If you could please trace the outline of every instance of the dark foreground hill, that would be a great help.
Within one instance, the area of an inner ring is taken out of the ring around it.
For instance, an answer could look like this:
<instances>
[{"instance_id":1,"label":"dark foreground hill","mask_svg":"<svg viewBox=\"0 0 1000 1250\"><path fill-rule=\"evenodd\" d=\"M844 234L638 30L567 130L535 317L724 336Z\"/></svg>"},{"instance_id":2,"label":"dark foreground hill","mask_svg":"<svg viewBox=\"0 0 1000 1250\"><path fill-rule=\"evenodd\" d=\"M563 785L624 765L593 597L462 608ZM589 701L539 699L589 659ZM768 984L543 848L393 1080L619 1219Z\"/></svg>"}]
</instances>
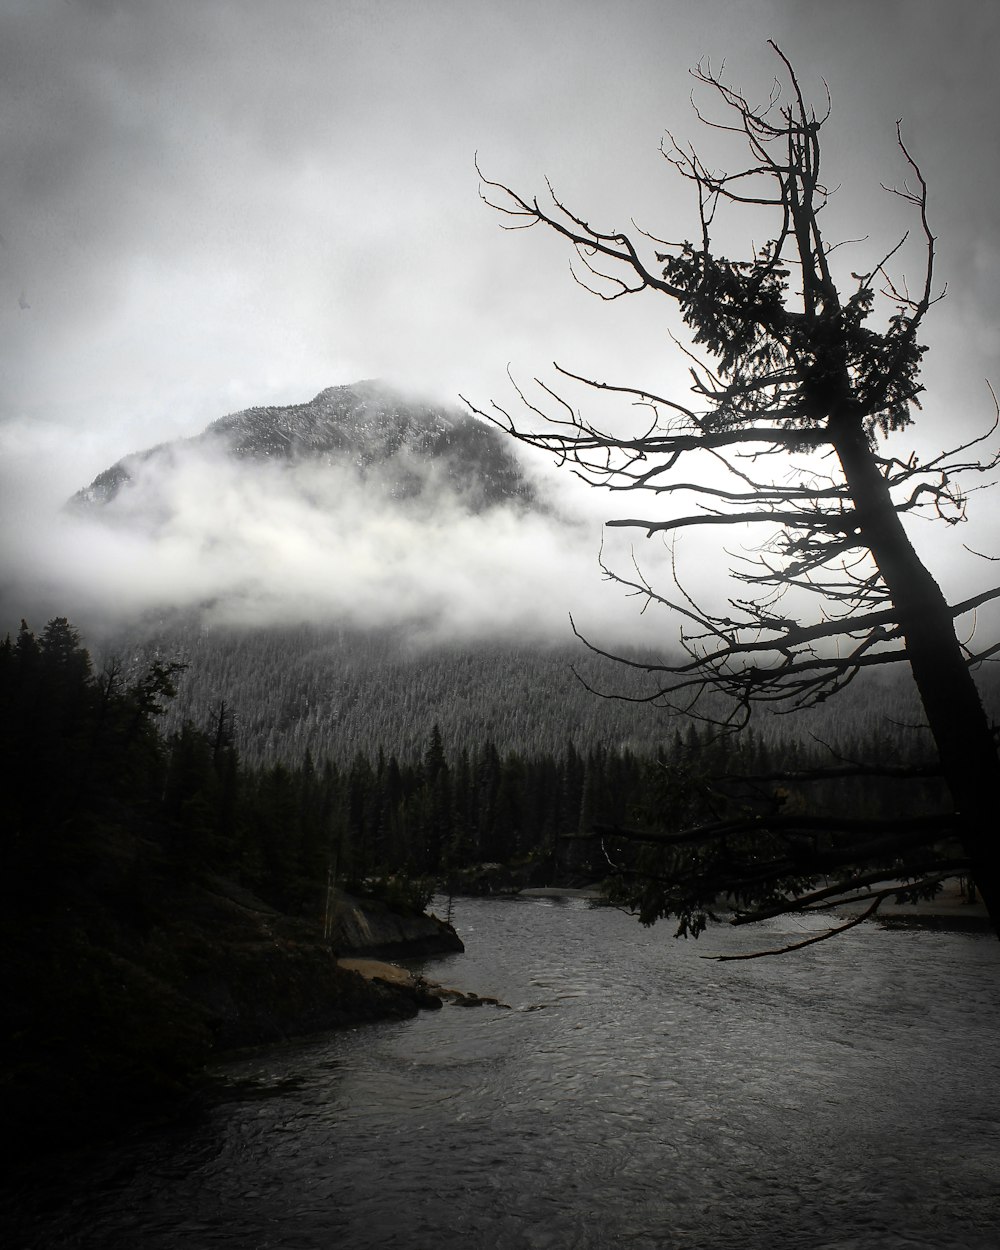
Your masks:
<instances>
[{"instance_id":1,"label":"dark foreground hill","mask_svg":"<svg viewBox=\"0 0 1000 1250\"><path fill-rule=\"evenodd\" d=\"M186 873L165 859L158 844L119 831L85 847L85 860L68 872L54 865L44 906L28 914L9 906L0 922L0 1003L6 1023L0 1059L0 1105L7 1128L23 1149L52 1149L129 1124L138 1116L176 1106L207 1064L228 1049L276 1042L312 1032L416 1014L420 1006L437 1006L412 992L368 980L339 966L338 955L383 952L396 956L462 949L453 931L425 916L393 913L385 905L336 893L330 941L310 922L285 914L227 878Z\"/></svg>"},{"instance_id":2,"label":"dark foreground hill","mask_svg":"<svg viewBox=\"0 0 1000 1250\"><path fill-rule=\"evenodd\" d=\"M0 645L0 786L5 800L0 828L0 1015L0 1115L18 1148L55 1146L127 1120L140 1110L176 1096L218 1051L384 1016L413 1014L421 1004L413 994L371 983L337 965L338 953L376 950L419 954L462 947L452 929L420 913L424 897L404 891L363 901L334 889L322 854L310 877L303 853L282 877L267 853L292 835L277 811L264 828L237 799L252 783L231 748L187 735L187 755L167 743L158 730L159 708L172 691L170 667L154 664L134 680L109 670L97 675L69 622L57 617L36 637L27 627Z\"/></svg>"}]
</instances>

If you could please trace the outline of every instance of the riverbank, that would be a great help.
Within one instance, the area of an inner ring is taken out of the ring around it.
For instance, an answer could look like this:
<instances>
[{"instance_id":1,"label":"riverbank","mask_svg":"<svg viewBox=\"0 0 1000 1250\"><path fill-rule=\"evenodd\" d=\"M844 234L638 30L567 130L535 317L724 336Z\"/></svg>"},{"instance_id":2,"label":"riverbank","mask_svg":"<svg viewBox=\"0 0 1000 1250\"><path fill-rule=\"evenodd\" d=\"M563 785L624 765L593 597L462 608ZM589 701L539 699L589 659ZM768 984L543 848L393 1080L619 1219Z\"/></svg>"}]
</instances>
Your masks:
<instances>
[{"instance_id":1,"label":"riverbank","mask_svg":"<svg viewBox=\"0 0 1000 1250\"><path fill-rule=\"evenodd\" d=\"M323 1033L306 1042L233 1054L192 1104L192 1113L163 1131L141 1133L5 1178L16 1216L5 1223L11 1246L66 1250L158 1250L423 1246L454 1250L483 1246L720 1250L786 1250L821 1246L982 1250L998 1246L995 1161L1000 1143L1000 1099L995 1078L999 944L952 933L884 932L868 923L792 957L717 964L704 955L760 950L761 931L719 925L696 942L674 941L669 924L645 928L617 910L574 899L455 899L453 915L467 954L417 965L426 978L509 1002L513 1010L446 1004L408 1022ZM775 922L769 946L799 928Z\"/></svg>"},{"instance_id":2,"label":"riverbank","mask_svg":"<svg viewBox=\"0 0 1000 1250\"><path fill-rule=\"evenodd\" d=\"M978 896L971 902L967 892L957 880L944 882L941 890L932 899L921 899L914 902L897 902L893 896L883 901L875 914L876 921L886 927L914 927L962 930L974 932L992 932L993 926L988 911ZM855 914L870 905L863 901L841 904L836 907L837 912Z\"/></svg>"},{"instance_id":3,"label":"riverbank","mask_svg":"<svg viewBox=\"0 0 1000 1250\"><path fill-rule=\"evenodd\" d=\"M331 901L331 938L324 939L315 925L281 912L235 882L209 875L192 882L157 868L120 880L82 881L68 888L46 915L8 914L0 918L0 1007L7 1023L0 1058L0 1115L20 1149L41 1150L103 1135L177 1103L196 1085L206 1066L230 1050L381 1019L409 1017L428 1004L409 987L368 979L338 963L338 955L382 952L420 956L464 949L453 927L428 915L394 911L385 904L336 892Z\"/></svg>"},{"instance_id":4,"label":"riverbank","mask_svg":"<svg viewBox=\"0 0 1000 1250\"><path fill-rule=\"evenodd\" d=\"M886 927L916 927L975 932L993 932L993 925L987 909L978 896L971 902L965 888L957 881L948 881L934 898L902 903L891 897L881 903L873 919ZM521 889L516 896L526 898L575 899L588 901L596 905L607 899L599 884L582 887L545 886ZM871 902L863 898L856 901L831 904L830 914L841 915L847 919L865 909ZM728 908L721 904L719 911L723 915Z\"/></svg>"},{"instance_id":5,"label":"riverbank","mask_svg":"<svg viewBox=\"0 0 1000 1250\"><path fill-rule=\"evenodd\" d=\"M340 958L339 963L341 968L359 975L370 983L399 987L414 995L421 1007L440 1008L445 1002L466 1007L487 1006L509 1009L509 1005L501 1002L495 998L442 985L408 969L390 962L367 958Z\"/></svg>"}]
</instances>

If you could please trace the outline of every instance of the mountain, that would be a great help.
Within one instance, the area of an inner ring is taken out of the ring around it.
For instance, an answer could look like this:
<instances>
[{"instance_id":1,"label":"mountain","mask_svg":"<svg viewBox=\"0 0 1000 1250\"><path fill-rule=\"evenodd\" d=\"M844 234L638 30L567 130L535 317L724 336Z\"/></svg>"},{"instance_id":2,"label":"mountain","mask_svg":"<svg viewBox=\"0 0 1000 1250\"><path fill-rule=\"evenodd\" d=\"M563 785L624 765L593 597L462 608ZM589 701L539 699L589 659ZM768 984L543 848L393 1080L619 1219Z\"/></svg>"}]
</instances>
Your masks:
<instances>
[{"instance_id":1,"label":"mountain","mask_svg":"<svg viewBox=\"0 0 1000 1250\"><path fill-rule=\"evenodd\" d=\"M382 752L406 760L421 759L434 726L438 725L449 757L492 741L501 754L558 755L571 741L583 754L602 745L649 757L692 723L692 718L659 709L646 701L655 689L655 676L601 657L570 643L547 646L496 640L459 644L410 645L404 632L309 625L260 628L210 628L177 617L146 623L146 633L105 640L99 648L98 665L113 658L134 676L155 660L185 663L163 725L168 733L188 719L201 728L213 727L223 706L231 719L240 753L250 763L300 762L305 754L349 763L358 752L374 760ZM904 674L873 673L822 706L793 716L776 715L765 706L754 716L754 733L771 745L796 739L809 744L829 743L851 754L857 741L904 739L917 755L926 741L911 684ZM725 716L726 705L706 699L698 705L702 715ZM993 682L991 707L1000 695Z\"/></svg>"},{"instance_id":2,"label":"mountain","mask_svg":"<svg viewBox=\"0 0 1000 1250\"><path fill-rule=\"evenodd\" d=\"M102 472L72 498L77 506L109 504L147 471L170 473L189 455L220 453L232 460L296 466L304 463L346 469L380 495L404 501L423 494L432 482L427 466L435 468L434 483L446 486L472 513L504 503L534 503L534 495L501 433L465 412L406 398L376 380L325 389L309 402L281 407L256 407L217 419L199 435L130 454Z\"/></svg>"},{"instance_id":3,"label":"mountain","mask_svg":"<svg viewBox=\"0 0 1000 1250\"><path fill-rule=\"evenodd\" d=\"M573 642L566 619L564 572L576 545L594 543L593 533L580 534L537 499L501 433L461 412L406 399L376 381L326 389L306 404L249 409L217 420L199 435L124 457L73 498L90 519L117 523L88 527L94 573L105 577L118 627L93 647L102 659L116 658L139 670L155 657L187 663L166 728L188 717L202 727L212 724L225 703L244 757L256 762L385 753L419 757L435 723L454 753L490 740L503 752L558 753L570 739L583 751L601 742L648 754L674 733L678 721L649 706L656 677L603 660ZM758 725L769 738L814 733L829 740L870 735L890 707L903 720L919 720L908 691L869 681L807 718L760 717ZM701 702L698 711L722 716L723 709ZM591 551L582 578L595 580ZM592 689L623 695L625 700L599 698ZM96 530L118 534L107 543Z\"/></svg>"},{"instance_id":4,"label":"mountain","mask_svg":"<svg viewBox=\"0 0 1000 1250\"><path fill-rule=\"evenodd\" d=\"M631 703L601 698L590 692L574 672L594 687L636 695L645 689L640 676L571 645L533 646L503 640L410 646L404 632L385 629L364 631L316 625L208 629L174 618L144 636L112 639L101 648L101 660L115 656L136 674L156 659L185 663L164 727L169 731L188 718L200 727L213 724L222 703L232 716L241 756L252 762L298 761L308 749L314 757L348 761L359 751L374 759L380 750L403 759L420 758L435 723L441 728L449 754L492 741L501 752L558 753L570 740L583 749L602 743L641 752L651 752L674 731L668 718Z\"/></svg>"}]
</instances>

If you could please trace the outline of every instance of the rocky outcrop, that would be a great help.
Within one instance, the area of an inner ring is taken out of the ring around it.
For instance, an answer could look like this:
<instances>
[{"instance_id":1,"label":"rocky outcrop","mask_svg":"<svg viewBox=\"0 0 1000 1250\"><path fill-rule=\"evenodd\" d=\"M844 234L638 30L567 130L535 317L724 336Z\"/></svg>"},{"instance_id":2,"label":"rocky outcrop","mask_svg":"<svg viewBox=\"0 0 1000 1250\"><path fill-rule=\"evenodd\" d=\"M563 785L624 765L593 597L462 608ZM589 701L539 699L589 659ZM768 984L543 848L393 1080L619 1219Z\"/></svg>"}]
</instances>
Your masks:
<instances>
[{"instance_id":1,"label":"rocky outcrop","mask_svg":"<svg viewBox=\"0 0 1000 1250\"><path fill-rule=\"evenodd\" d=\"M403 987L364 979L338 963L338 955L348 952L413 957L465 949L453 928L433 916L395 912L384 904L336 892L330 937L324 941L313 927L277 912L243 888L217 880L207 892L214 916L210 934L196 931L185 945L184 960L189 971L182 989L205 1013L217 1049L253 1045L385 1017L406 1017L428 1004Z\"/></svg>"},{"instance_id":2,"label":"rocky outcrop","mask_svg":"<svg viewBox=\"0 0 1000 1250\"><path fill-rule=\"evenodd\" d=\"M373 900L360 900L337 891L334 902L330 943L338 952L395 958L415 958L434 954L463 951L464 947L453 927L431 914L394 911L384 903Z\"/></svg>"}]
</instances>

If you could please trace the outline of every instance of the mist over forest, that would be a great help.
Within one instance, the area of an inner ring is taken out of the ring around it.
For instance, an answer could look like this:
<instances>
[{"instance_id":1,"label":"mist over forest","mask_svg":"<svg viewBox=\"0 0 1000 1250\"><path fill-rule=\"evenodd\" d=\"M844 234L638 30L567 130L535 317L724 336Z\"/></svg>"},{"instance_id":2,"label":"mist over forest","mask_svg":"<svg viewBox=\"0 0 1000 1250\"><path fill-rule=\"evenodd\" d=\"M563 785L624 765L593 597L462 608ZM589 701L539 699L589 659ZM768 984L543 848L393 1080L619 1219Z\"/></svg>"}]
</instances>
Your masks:
<instances>
[{"instance_id":1,"label":"mist over forest","mask_svg":"<svg viewBox=\"0 0 1000 1250\"><path fill-rule=\"evenodd\" d=\"M330 623L357 629L404 629L410 643L499 639L531 643L571 642L570 613L605 643L652 641L655 634L635 612L622 610L621 595L600 586L601 532L591 500L516 455L513 440L455 408L425 404L369 384L325 391L313 401L290 408L255 409L213 423L203 435L138 452L107 468L25 537L5 571L2 600L9 615L69 614L96 637L181 611L209 626L250 627ZM374 427L343 434L344 411L326 415L322 432L307 426L324 395L371 412Z\"/></svg>"},{"instance_id":2,"label":"mist over forest","mask_svg":"<svg viewBox=\"0 0 1000 1250\"><path fill-rule=\"evenodd\" d=\"M54 518L62 541L42 532L4 596L37 626L49 615L70 615L101 665L122 663L134 675L155 661L182 664L164 724L170 733L188 722L204 728L226 707L238 747L248 761L265 763L388 752L417 759L434 724L452 752L488 741L502 751L557 752L568 742L650 753L693 718L723 722L731 709L721 699L673 700L674 714L657 699L656 665L679 654L662 612L641 613L618 584L602 584L594 543L601 537L582 501L517 453L514 441L462 410L410 398L380 383L329 388L296 406L254 408L216 420L197 436L131 453L82 485ZM831 745L877 736L885 716L908 724L914 750L921 739L912 692L904 676L860 681L841 698L798 719L759 713L755 725L772 742L817 735Z\"/></svg>"}]
</instances>

